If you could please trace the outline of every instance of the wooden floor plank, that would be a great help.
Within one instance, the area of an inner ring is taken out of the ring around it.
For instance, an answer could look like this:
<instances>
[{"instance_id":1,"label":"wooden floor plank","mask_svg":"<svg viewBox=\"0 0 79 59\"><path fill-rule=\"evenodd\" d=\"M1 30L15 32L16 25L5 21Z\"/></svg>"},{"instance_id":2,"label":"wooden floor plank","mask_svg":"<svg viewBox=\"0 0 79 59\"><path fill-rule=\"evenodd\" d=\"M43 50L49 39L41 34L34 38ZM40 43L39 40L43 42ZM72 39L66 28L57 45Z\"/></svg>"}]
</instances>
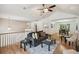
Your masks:
<instances>
[{"instance_id":1,"label":"wooden floor plank","mask_svg":"<svg viewBox=\"0 0 79 59\"><path fill-rule=\"evenodd\" d=\"M20 48L20 47L19 43L16 43L16 44L6 47L0 48L0 54L28 54L28 52L26 50L25 52L23 48Z\"/></svg>"},{"instance_id":2,"label":"wooden floor plank","mask_svg":"<svg viewBox=\"0 0 79 59\"><path fill-rule=\"evenodd\" d=\"M0 54L29 54L29 52L28 51L24 51L24 49L22 48L20 48L20 44L19 43L15 43L17 44L11 45L7 47L0 48ZM58 44L54 52L54 54L62 54L63 52L63 49L67 48L65 49L73 49L73 47L69 46L63 42L61 43L59 36L56 34L54 36L53 34L53 39L57 39L55 40L61 44ZM61 46L63 46L63 48L62 50Z\"/></svg>"}]
</instances>

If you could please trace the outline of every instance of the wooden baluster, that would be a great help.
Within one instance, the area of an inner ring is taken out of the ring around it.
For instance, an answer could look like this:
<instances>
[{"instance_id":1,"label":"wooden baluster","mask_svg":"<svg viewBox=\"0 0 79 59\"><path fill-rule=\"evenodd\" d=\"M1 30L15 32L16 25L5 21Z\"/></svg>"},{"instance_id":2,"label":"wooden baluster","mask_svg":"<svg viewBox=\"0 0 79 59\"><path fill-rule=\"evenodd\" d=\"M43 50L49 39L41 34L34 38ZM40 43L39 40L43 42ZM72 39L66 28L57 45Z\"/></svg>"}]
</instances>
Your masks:
<instances>
[{"instance_id":1,"label":"wooden baluster","mask_svg":"<svg viewBox=\"0 0 79 59\"><path fill-rule=\"evenodd\" d=\"M5 33L4 38L5 42L4 40L5 43L5 48L6 46L6 34Z\"/></svg>"},{"instance_id":2,"label":"wooden baluster","mask_svg":"<svg viewBox=\"0 0 79 59\"><path fill-rule=\"evenodd\" d=\"M6 42L5 40L6 46L8 45L7 42L7 34L5 34L5 38Z\"/></svg>"},{"instance_id":3,"label":"wooden baluster","mask_svg":"<svg viewBox=\"0 0 79 59\"><path fill-rule=\"evenodd\" d=\"M16 32L14 35L13 41L13 45L15 43L14 40L16 39L15 35L16 37Z\"/></svg>"},{"instance_id":4,"label":"wooden baluster","mask_svg":"<svg viewBox=\"0 0 79 59\"><path fill-rule=\"evenodd\" d=\"M6 34L6 38L7 46L8 48L8 34Z\"/></svg>"},{"instance_id":5,"label":"wooden baluster","mask_svg":"<svg viewBox=\"0 0 79 59\"><path fill-rule=\"evenodd\" d=\"M10 43L11 37L10 39L11 35L10 33L9 36L9 45L11 45L11 41Z\"/></svg>"},{"instance_id":6,"label":"wooden baluster","mask_svg":"<svg viewBox=\"0 0 79 59\"><path fill-rule=\"evenodd\" d=\"M6 36L6 45L8 48L8 43L9 45L8 40L8 34L4 35Z\"/></svg>"},{"instance_id":7,"label":"wooden baluster","mask_svg":"<svg viewBox=\"0 0 79 59\"><path fill-rule=\"evenodd\" d=\"M18 37L17 38L17 42L19 42L20 37L20 33L17 33Z\"/></svg>"},{"instance_id":8,"label":"wooden baluster","mask_svg":"<svg viewBox=\"0 0 79 59\"><path fill-rule=\"evenodd\" d=\"M7 33L7 38L8 48L9 46L9 37Z\"/></svg>"},{"instance_id":9,"label":"wooden baluster","mask_svg":"<svg viewBox=\"0 0 79 59\"><path fill-rule=\"evenodd\" d=\"M25 38L25 32L22 32L18 33L10 33L6 34L8 33L0 35L0 47L8 46L12 44L16 44L14 43L19 42Z\"/></svg>"},{"instance_id":10,"label":"wooden baluster","mask_svg":"<svg viewBox=\"0 0 79 59\"><path fill-rule=\"evenodd\" d=\"M3 37L2 36L4 35L1 35L1 48L3 45L2 41L3 43Z\"/></svg>"},{"instance_id":11,"label":"wooden baluster","mask_svg":"<svg viewBox=\"0 0 79 59\"><path fill-rule=\"evenodd\" d=\"M14 44L15 34L12 34L12 44Z\"/></svg>"},{"instance_id":12,"label":"wooden baluster","mask_svg":"<svg viewBox=\"0 0 79 59\"><path fill-rule=\"evenodd\" d=\"M2 35L2 47L4 47L4 35Z\"/></svg>"},{"instance_id":13,"label":"wooden baluster","mask_svg":"<svg viewBox=\"0 0 79 59\"><path fill-rule=\"evenodd\" d=\"M1 37L2 42L1 43L3 48L3 34Z\"/></svg>"},{"instance_id":14,"label":"wooden baluster","mask_svg":"<svg viewBox=\"0 0 79 59\"><path fill-rule=\"evenodd\" d=\"M0 36L0 49L1 47L1 34Z\"/></svg>"},{"instance_id":15,"label":"wooden baluster","mask_svg":"<svg viewBox=\"0 0 79 59\"><path fill-rule=\"evenodd\" d=\"M3 36L4 38L4 48L6 45L5 41L6 43L5 35Z\"/></svg>"},{"instance_id":16,"label":"wooden baluster","mask_svg":"<svg viewBox=\"0 0 79 59\"><path fill-rule=\"evenodd\" d=\"M9 36L9 45L13 44L11 42L11 34L7 35Z\"/></svg>"},{"instance_id":17,"label":"wooden baluster","mask_svg":"<svg viewBox=\"0 0 79 59\"><path fill-rule=\"evenodd\" d=\"M5 48L7 46L6 43L6 33L4 38L5 40Z\"/></svg>"},{"instance_id":18,"label":"wooden baluster","mask_svg":"<svg viewBox=\"0 0 79 59\"><path fill-rule=\"evenodd\" d=\"M14 40L14 45L16 43L17 37L18 36L16 32Z\"/></svg>"},{"instance_id":19,"label":"wooden baluster","mask_svg":"<svg viewBox=\"0 0 79 59\"><path fill-rule=\"evenodd\" d=\"M2 46L2 34L1 36L1 48Z\"/></svg>"},{"instance_id":20,"label":"wooden baluster","mask_svg":"<svg viewBox=\"0 0 79 59\"><path fill-rule=\"evenodd\" d=\"M5 47L5 35L3 35L3 47Z\"/></svg>"},{"instance_id":21,"label":"wooden baluster","mask_svg":"<svg viewBox=\"0 0 79 59\"><path fill-rule=\"evenodd\" d=\"M15 44L17 41L18 34L17 32L15 36L17 37L14 39Z\"/></svg>"},{"instance_id":22,"label":"wooden baluster","mask_svg":"<svg viewBox=\"0 0 79 59\"><path fill-rule=\"evenodd\" d=\"M7 35L9 36L9 45L11 45L11 34Z\"/></svg>"},{"instance_id":23,"label":"wooden baluster","mask_svg":"<svg viewBox=\"0 0 79 59\"><path fill-rule=\"evenodd\" d=\"M13 34L10 35L11 44L13 44L13 40L12 42L13 38Z\"/></svg>"}]
</instances>

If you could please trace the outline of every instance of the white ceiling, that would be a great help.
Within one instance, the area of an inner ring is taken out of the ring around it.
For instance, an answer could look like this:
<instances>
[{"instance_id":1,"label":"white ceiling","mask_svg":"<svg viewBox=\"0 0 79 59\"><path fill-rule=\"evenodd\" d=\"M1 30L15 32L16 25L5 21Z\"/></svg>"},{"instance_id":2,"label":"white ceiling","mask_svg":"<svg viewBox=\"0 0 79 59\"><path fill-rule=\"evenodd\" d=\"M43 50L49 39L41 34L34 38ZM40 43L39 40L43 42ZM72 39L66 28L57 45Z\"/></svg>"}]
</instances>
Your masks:
<instances>
[{"instance_id":1,"label":"white ceiling","mask_svg":"<svg viewBox=\"0 0 79 59\"><path fill-rule=\"evenodd\" d=\"M55 7L54 12L46 14L45 13L43 17L43 14L41 17L40 13L41 12L36 9L42 8L42 5L41 4L0 4L0 18L4 18L17 20L26 21L30 21L39 20L44 18L48 19L49 17L49 20L51 16L53 20L54 19L58 17L56 16L64 17L63 16L64 15L66 17L75 17L76 15L79 16L79 5L75 4L76 5L71 4L73 5L68 4L64 4L56 5L56 9ZM25 7L27 9L22 9ZM61 16L60 16L60 15L61 15Z\"/></svg>"}]
</instances>

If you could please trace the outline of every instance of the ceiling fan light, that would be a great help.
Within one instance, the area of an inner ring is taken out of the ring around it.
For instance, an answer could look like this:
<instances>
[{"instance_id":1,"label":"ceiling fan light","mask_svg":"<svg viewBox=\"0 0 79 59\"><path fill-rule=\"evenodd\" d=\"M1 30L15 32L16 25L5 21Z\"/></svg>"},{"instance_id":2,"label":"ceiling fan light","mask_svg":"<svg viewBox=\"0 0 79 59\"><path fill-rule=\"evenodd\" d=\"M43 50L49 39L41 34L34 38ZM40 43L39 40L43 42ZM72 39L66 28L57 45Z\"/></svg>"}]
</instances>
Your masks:
<instances>
[{"instance_id":1,"label":"ceiling fan light","mask_svg":"<svg viewBox=\"0 0 79 59\"><path fill-rule=\"evenodd\" d=\"M47 7L45 10L44 8L44 12L48 12L48 11Z\"/></svg>"}]
</instances>

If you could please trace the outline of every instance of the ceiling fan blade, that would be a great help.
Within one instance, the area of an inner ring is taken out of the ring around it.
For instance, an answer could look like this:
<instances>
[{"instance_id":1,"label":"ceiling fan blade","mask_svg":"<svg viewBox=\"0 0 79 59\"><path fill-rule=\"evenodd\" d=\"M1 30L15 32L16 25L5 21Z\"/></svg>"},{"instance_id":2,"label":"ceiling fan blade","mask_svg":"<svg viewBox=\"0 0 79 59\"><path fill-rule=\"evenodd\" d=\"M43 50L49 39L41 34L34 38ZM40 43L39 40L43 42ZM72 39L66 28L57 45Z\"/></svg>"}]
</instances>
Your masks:
<instances>
[{"instance_id":1,"label":"ceiling fan blade","mask_svg":"<svg viewBox=\"0 0 79 59\"><path fill-rule=\"evenodd\" d=\"M36 9L39 10L44 10L42 9Z\"/></svg>"},{"instance_id":2,"label":"ceiling fan blade","mask_svg":"<svg viewBox=\"0 0 79 59\"><path fill-rule=\"evenodd\" d=\"M48 9L48 11L52 12L53 10Z\"/></svg>"},{"instance_id":3,"label":"ceiling fan blade","mask_svg":"<svg viewBox=\"0 0 79 59\"><path fill-rule=\"evenodd\" d=\"M48 8L51 8L56 7L56 5L53 5Z\"/></svg>"},{"instance_id":4,"label":"ceiling fan blade","mask_svg":"<svg viewBox=\"0 0 79 59\"><path fill-rule=\"evenodd\" d=\"M42 3L43 9L47 7L45 6L47 5L43 4Z\"/></svg>"}]
</instances>

